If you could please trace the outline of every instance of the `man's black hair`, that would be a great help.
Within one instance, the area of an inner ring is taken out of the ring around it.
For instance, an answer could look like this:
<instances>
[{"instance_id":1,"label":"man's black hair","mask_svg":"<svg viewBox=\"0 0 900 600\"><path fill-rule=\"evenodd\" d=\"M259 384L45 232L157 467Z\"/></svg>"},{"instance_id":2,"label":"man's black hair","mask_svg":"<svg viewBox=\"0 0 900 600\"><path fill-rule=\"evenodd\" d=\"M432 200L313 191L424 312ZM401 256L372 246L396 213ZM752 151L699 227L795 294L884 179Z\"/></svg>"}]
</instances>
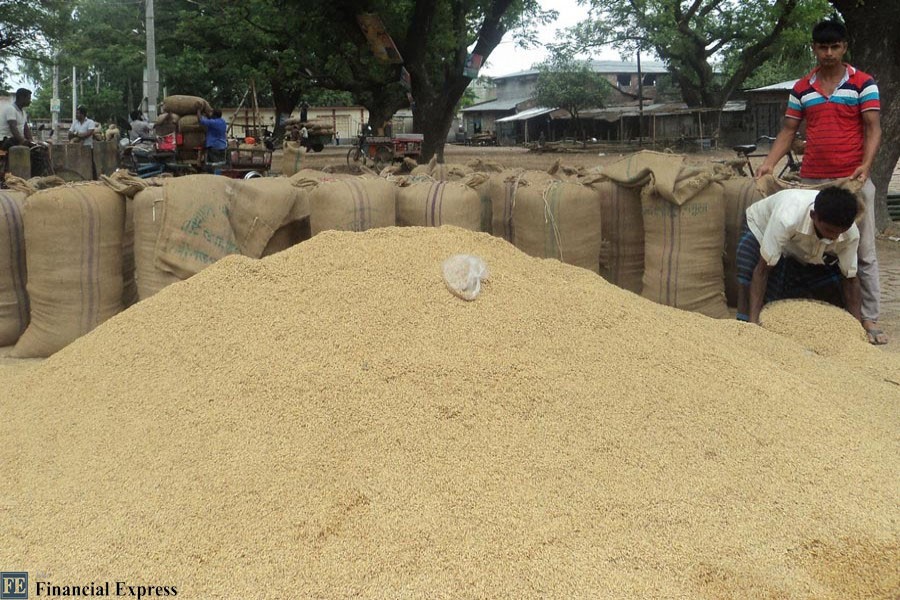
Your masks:
<instances>
[{"instance_id":1,"label":"man's black hair","mask_svg":"<svg viewBox=\"0 0 900 600\"><path fill-rule=\"evenodd\" d=\"M139 110L135 110L130 113L130 118L133 120L137 120L141 118L143 113Z\"/></svg>"},{"instance_id":2,"label":"man's black hair","mask_svg":"<svg viewBox=\"0 0 900 600\"><path fill-rule=\"evenodd\" d=\"M848 37L847 30L843 24L834 20L824 20L815 25L812 31L812 39L814 43L828 44L847 41Z\"/></svg>"},{"instance_id":3,"label":"man's black hair","mask_svg":"<svg viewBox=\"0 0 900 600\"><path fill-rule=\"evenodd\" d=\"M79 112L84 114L87 115L87 110L85 106L83 105L79 105L76 109L76 113L80 113Z\"/></svg>"},{"instance_id":4,"label":"man's black hair","mask_svg":"<svg viewBox=\"0 0 900 600\"><path fill-rule=\"evenodd\" d=\"M855 195L847 189L831 186L821 190L815 198L813 209L819 219L833 226L848 229L853 225L859 212L859 204Z\"/></svg>"},{"instance_id":5,"label":"man's black hair","mask_svg":"<svg viewBox=\"0 0 900 600\"><path fill-rule=\"evenodd\" d=\"M220 109L213 109L212 114L212 118L220 118L222 117L222 113Z\"/></svg>"},{"instance_id":6,"label":"man's black hair","mask_svg":"<svg viewBox=\"0 0 900 600\"><path fill-rule=\"evenodd\" d=\"M16 98L18 98L27 95L31 95L32 91L26 88L18 88L15 93Z\"/></svg>"}]
</instances>

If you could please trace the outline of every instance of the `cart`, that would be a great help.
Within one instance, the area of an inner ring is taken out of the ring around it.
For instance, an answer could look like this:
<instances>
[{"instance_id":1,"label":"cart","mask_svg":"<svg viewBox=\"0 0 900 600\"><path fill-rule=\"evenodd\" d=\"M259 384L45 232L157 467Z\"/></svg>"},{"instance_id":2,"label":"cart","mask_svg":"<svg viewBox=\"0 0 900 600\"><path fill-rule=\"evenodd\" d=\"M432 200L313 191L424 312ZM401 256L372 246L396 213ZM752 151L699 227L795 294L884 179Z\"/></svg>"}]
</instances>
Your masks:
<instances>
[{"instance_id":1,"label":"cart","mask_svg":"<svg viewBox=\"0 0 900 600\"><path fill-rule=\"evenodd\" d=\"M219 168L215 168L214 173L237 179L248 179L267 176L268 172L271 167L272 152L263 146L255 147L230 148L227 153L228 161ZM210 163L209 167L214 166Z\"/></svg>"},{"instance_id":2,"label":"cart","mask_svg":"<svg viewBox=\"0 0 900 600\"><path fill-rule=\"evenodd\" d=\"M396 161L401 161L405 158L419 159L424 135L407 133L394 136L373 136L359 135L356 144L348 151L347 162L350 167L357 165L370 166L380 169Z\"/></svg>"}]
</instances>

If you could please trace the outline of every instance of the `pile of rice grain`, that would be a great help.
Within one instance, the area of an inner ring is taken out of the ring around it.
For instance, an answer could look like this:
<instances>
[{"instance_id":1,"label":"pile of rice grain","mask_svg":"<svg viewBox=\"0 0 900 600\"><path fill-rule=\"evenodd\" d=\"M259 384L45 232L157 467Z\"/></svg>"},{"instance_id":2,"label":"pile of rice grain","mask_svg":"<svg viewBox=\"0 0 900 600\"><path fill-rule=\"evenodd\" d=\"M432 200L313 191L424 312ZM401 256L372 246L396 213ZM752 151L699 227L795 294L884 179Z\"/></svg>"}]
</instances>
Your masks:
<instances>
[{"instance_id":1,"label":"pile of rice grain","mask_svg":"<svg viewBox=\"0 0 900 600\"><path fill-rule=\"evenodd\" d=\"M426 597L689 598L887 598L900 592L899 388L867 372L805 351L791 340L745 324L715 320L654 304L578 268L526 256L498 238L457 229L389 228L358 234L329 232L261 261L233 256L127 310L11 382L0 404L1 566L43 573L55 584L116 580L177 586L180 598ZM492 277L474 303L453 298L441 280L440 264L450 255L469 252L485 258Z\"/></svg>"}]
</instances>

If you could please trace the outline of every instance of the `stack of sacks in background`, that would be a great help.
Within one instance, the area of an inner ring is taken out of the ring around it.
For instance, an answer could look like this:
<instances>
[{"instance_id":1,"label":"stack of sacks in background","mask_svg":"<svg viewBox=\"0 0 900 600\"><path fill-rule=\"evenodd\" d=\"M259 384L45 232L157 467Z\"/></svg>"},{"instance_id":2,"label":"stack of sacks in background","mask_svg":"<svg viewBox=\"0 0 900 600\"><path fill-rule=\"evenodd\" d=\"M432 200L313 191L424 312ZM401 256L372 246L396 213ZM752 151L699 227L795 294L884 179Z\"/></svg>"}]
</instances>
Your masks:
<instances>
[{"instance_id":1,"label":"stack of sacks in background","mask_svg":"<svg viewBox=\"0 0 900 600\"><path fill-rule=\"evenodd\" d=\"M153 295L164 287L187 278L230 253L256 258L269 255L310 238L306 193L285 178L265 178L243 181L208 174L148 181L121 174L99 182L71 184L33 192L0 192L0 211L4 216L0 230L0 260L12 267L0 277L0 346L15 345L9 355L16 358L47 357L139 300Z\"/></svg>"},{"instance_id":2,"label":"stack of sacks in background","mask_svg":"<svg viewBox=\"0 0 900 600\"><path fill-rule=\"evenodd\" d=\"M205 99L193 96L180 95L166 96L163 101L162 112L156 121L156 132L158 136L164 136L175 132L178 140L176 152L176 158L180 161L196 161L199 157L199 152L205 145L205 129L201 126L197 117L198 110L205 116L210 116L212 111L211 106Z\"/></svg>"},{"instance_id":3,"label":"stack of sacks in background","mask_svg":"<svg viewBox=\"0 0 900 600\"><path fill-rule=\"evenodd\" d=\"M723 255L725 244L725 199L721 181L730 177L728 172L685 165L685 156L643 151L629 156L603 169L603 177L622 185L641 188L641 204L644 233L644 269L641 292L644 297L659 303L701 313L714 318L726 318L728 314L724 291Z\"/></svg>"}]
</instances>

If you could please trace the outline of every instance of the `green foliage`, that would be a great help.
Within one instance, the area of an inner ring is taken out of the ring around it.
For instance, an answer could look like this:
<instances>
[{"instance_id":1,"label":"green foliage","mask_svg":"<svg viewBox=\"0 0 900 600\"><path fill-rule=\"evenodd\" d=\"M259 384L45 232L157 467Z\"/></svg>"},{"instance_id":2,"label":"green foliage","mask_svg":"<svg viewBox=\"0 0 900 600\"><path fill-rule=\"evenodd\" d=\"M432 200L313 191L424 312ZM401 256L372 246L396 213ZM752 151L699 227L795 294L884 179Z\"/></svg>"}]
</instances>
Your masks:
<instances>
[{"instance_id":1,"label":"green foliage","mask_svg":"<svg viewBox=\"0 0 900 600\"><path fill-rule=\"evenodd\" d=\"M587 62L575 60L566 54L554 53L550 60L538 66L539 73L534 93L534 97L539 105L544 107L565 108L577 121L580 111L586 108L603 107L611 86L601 75L593 71Z\"/></svg>"},{"instance_id":2,"label":"green foliage","mask_svg":"<svg viewBox=\"0 0 900 600\"><path fill-rule=\"evenodd\" d=\"M743 2L739 0L634 0L627 2L616 0L590 0L592 18L572 29L568 43L569 47L578 50L610 45L631 52L637 49L651 50L667 64L681 89L685 101L691 106L721 106L759 66L781 53L783 63L790 55L785 46L798 36L808 36L810 20L816 21L828 12L828 3L824 0L775 0L768 2ZM724 77L716 77L717 65L724 65Z\"/></svg>"},{"instance_id":3,"label":"green foliage","mask_svg":"<svg viewBox=\"0 0 900 600\"><path fill-rule=\"evenodd\" d=\"M47 38L55 33L58 26L60 16L68 3L63 0L0 0L0 88L4 88L9 75L7 62L17 58L24 59L40 57L47 46Z\"/></svg>"}]
</instances>

